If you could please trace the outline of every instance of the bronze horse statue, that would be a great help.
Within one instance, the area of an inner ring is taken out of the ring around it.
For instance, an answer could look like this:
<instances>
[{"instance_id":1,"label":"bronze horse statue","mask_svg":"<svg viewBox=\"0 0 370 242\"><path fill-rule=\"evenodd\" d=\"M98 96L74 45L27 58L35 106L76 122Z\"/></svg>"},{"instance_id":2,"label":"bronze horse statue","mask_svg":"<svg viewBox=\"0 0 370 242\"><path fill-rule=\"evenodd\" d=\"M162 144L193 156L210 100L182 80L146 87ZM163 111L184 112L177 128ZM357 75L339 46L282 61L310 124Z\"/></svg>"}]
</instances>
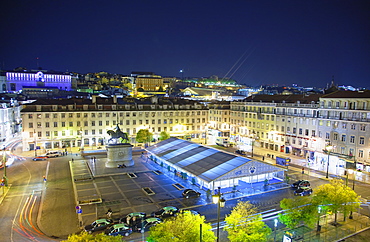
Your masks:
<instances>
[{"instance_id":1,"label":"bronze horse statue","mask_svg":"<svg viewBox=\"0 0 370 242\"><path fill-rule=\"evenodd\" d=\"M128 135L120 130L119 126L117 124L117 128L116 126L115 130L108 130L107 133L112 137L107 141L109 142L113 140L116 140L116 143L129 143ZM117 142L118 141L120 142Z\"/></svg>"}]
</instances>

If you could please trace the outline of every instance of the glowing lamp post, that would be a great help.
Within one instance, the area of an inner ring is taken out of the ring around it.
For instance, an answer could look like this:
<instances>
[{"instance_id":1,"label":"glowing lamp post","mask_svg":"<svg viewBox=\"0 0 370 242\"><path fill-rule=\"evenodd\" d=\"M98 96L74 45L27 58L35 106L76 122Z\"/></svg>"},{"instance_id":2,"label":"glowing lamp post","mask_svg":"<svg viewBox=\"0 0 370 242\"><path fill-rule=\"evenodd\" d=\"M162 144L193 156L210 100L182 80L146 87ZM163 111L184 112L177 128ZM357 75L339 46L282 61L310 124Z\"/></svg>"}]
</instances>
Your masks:
<instances>
[{"instance_id":1,"label":"glowing lamp post","mask_svg":"<svg viewBox=\"0 0 370 242\"><path fill-rule=\"evenodd\" d=\"M225 199L221 197L220 187L218 187L218 193L214 195L213 196L213 202L214 204L218 204L217 209L217 242L219 242L219 237L220 219L220 208L225 206L226 199L225 201Z\"/></svg>"},{"instance_id":2,"label":"glowing lamp post","mask_svg":"<svg viewBox=\"0 0 370 242\"><path fill-rule=\"evenodd\" d=\"M276 242L276 230L278 222L278 219L275 218L274 221L274 242Z\"/></svg>"},{"instance_id":3,"label":"glowing lamp post","mask_svg":"<svg viewBox=\"0 0 370 242\"><path fill-rule=\"evenodd\" d=\"M316 232L319 233L321 231L320 218L321 210L321 206L318 206L318 215L317 228Z\"/></svg>"},{"instance_id":4,"label":"glowing lamp post","mask_svg":"<svg viewBox=\"0 0 370 242\"><path fill-rule=\"evenodd\" d=\"M357 169L357 165L355 156L353 156L354 162L354 164L355 168L354 166L353 177L353 184L352 188L354 192L355 189L355 182ZM350 211L349 219L353 219L353 213L354 212Z\"/></svg>"},{"instance_id":5,"label":"glowing lamp post","mask_svg":"<svg viewBox=\"0 0 370 242\"><path fill-rule=\"evenodd\" d=\"M327 167L326 178L330 177L329 176L329 165L330 153L333 148L334 147L330 145L326 147L326 150L328 154L327 165Z\"/></svg>"},{"instance_id":6,"label":"glowing lamp post","mask_svg":"<svg viewBox=\"0 0 370 242\"><path fill-rule=\"evenodd\" d=\"M36 158L37 156L37 142L36 135L36 131L34 128L34 154Z\"/></svg>"}]
</instances>

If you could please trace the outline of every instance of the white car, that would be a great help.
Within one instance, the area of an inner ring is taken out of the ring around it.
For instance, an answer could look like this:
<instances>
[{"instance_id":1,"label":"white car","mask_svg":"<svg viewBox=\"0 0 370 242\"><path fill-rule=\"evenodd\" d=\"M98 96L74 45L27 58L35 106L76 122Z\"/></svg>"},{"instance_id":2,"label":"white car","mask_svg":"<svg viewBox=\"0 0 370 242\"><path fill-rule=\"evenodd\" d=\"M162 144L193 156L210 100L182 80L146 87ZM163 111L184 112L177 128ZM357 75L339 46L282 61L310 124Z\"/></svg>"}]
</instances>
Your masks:
<instances>
[{"instance_id":1,"label":"white car","mask_svg":"<svg viewBox=\"0 0 370 242\"><path fill-rule=\"evenodd\" d=\"M59 151L50 151L43 155L44 156L50 158L58 157L62 155L61 154Z\"/></svg>"}]
</instances>

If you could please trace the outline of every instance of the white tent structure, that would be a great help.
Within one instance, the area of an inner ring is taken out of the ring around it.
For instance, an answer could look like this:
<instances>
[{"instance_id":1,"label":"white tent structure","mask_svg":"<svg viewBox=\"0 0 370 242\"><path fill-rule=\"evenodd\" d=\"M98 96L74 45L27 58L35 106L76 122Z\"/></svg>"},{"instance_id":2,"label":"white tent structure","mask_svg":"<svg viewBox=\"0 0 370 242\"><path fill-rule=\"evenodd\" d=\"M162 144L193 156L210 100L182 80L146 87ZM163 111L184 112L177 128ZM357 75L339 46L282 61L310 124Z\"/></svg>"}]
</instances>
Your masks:
<instances>
[{"instance_id":1,"label":"white tent structure","mask_svg":"<svg viewBox=\"0 0 370 242\"><path fill-rule=\"evenodd\" d=\"M264 162L243 157L184 140L176 138L170 138L147 148L148 157L165 168L176 173L179 176L185 179L190 179L193 183L198 185L205 190L209 189L213 190L218 187L224 188L237 186L241 183L255 183L276 178L283 181L284 175L284 169Z\"/></svg>"}]
</instances>

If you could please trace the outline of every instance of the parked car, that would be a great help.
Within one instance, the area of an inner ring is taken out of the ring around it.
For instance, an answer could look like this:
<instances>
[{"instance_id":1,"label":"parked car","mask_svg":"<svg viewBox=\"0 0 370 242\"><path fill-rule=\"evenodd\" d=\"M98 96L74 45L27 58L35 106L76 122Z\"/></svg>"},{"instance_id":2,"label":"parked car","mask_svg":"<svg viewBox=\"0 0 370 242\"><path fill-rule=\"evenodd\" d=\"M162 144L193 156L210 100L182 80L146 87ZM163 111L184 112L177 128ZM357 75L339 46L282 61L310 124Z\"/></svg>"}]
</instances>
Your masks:
<instances>
[{"instance_id":1,"label":"parked car","mask_svg":"<svg viewBox=\"0 0 370 242\"><path fill-rule=\"evenodd\" d=\"M163 207L163 208L157 211L153 212L152 213L151 215L152 217L163 218L171 216L173 216L180 211L179 210L179 209L173 206L166 206L168 207Z\"/></svg>"},{"instance_id":2,"label":"parked car","mask_svg":"<svg viewBox=\"0 0 370 242\"><path fill-rule=\"evenodd\" d=\"M127 223L127 221L133 219L131 218L135 218L135 220L146 218L146 213L142 212L132 212L134 213L130 213L125 216L125 217L120 219L119 222L122 223Z\"/></svg>"},{"instance_id":3,"label":"parked car","mask_svg":"<svg viewBox=\"0 0 370 242\"><path fill-rule=\"evenodd\" d=\"M186 189L182 192L182 196L186 198L194 197L198 197L202 194L192 189Z\"/></svg>"},{"instance_id":4,"label":"parked car","mask_svg":"<svg viewBox=\"0 0 370 242\"><path fill-rule=\"evenodd\" d=\"M132 230L127 224L123 223L118 223L120 224L115 224L112 226L106 229L105 232L106 235L117 236L117 235L128 236L132 233Z\"/></svg>"},{"instance_id":5,"label":"parked car","mask_svg":"<svg viewBox=\"0 0 370 242\"><path fill-rule=\"evenodd\" d=\"M50 151L43 155L44 156L50 158L58 157L61 156L61 152L57 151Z\"/></svg>"},{"instance_id":6,"label":"parked car","mask_svg":"<svg viewBox=\"0 0 370 242\"><path fill-rule=\"evenodd\" d=\"M84 230L90 233L97 231L106 229L107 228L112 225L113 225L113 220L109 219L100 219L96 220L92 223L90 225L86 225Z\"/></svg>"},{"instance_id":7,"label":"parked car","mask_svg":"<svg viewBox=\"0 0 370 242\"><path fill-rule=\"evenodd\" d=\"M141 230L148 231L151 227L156 225L162 222L162 220L158 218L154 217L151 217L144 219L143 222L137 225L137 231L140 232Z\"/></svg>"},{"instance_id":8,"label":"parked car","mask_svg":"<svg viewBox=\"0 0 370 242\"><path fill-rule=\"evenodd\" d=\"M294 195L299 196L311 195L313 191L311 187L299 187L298 189L294 191Z\"/></svg>"},{"instance_id":9,"label":"parked car","mask_svg":"<svg viewBox=\"0 0 370 242\"><path fill-rule=\"evenodd\" d=\"M200 215L200 213L194 210L180 210L180 213L185 214L185 213L189 213L195 215Z\"/></svg>"},{"instance_id":10,"label":"parked car","mask_svg":"<svg viewBox=\"0 0 370 242\"><path fill-rule=\"evenodd\" d=\"M296 188L296 189L300 187L310 187L310 182L306 180L301 180L294 182L291 186L292 188Z\"/></svg>"},{"instance_id":11,"label":"parked car","mask_svg":"<svg viewBox=\"0 0 370 242\"><path fill-rule=\"evenodd\" d=\"M119 223L125 223L129 225L129 227L131 227L133 231L138 231L138 225L142 223L142 220L146 218L146 213L142 212L135 212L127 215L119 220Z\"/></svg>"},{"instance_id":12,"label":"parked car","mask_svg":"<svg viewBox=\"0 0 370 242\"><path fill-rule=\"evenodd\" d=\"M245 151L241 150L236 150L235 153L241 155L246 156L247 154Z\"/></svg>"},{"instance_id":13,"label":"parked car","mask_svg":"<svg viewBox=\"0 0 370 242\"><path fill-rule=\"evenodd\" d=\"M36 161L40 161L45 160L49 157L45 156L39 156L35 157L31 160Z\"/></svg>"}]
</instances>

